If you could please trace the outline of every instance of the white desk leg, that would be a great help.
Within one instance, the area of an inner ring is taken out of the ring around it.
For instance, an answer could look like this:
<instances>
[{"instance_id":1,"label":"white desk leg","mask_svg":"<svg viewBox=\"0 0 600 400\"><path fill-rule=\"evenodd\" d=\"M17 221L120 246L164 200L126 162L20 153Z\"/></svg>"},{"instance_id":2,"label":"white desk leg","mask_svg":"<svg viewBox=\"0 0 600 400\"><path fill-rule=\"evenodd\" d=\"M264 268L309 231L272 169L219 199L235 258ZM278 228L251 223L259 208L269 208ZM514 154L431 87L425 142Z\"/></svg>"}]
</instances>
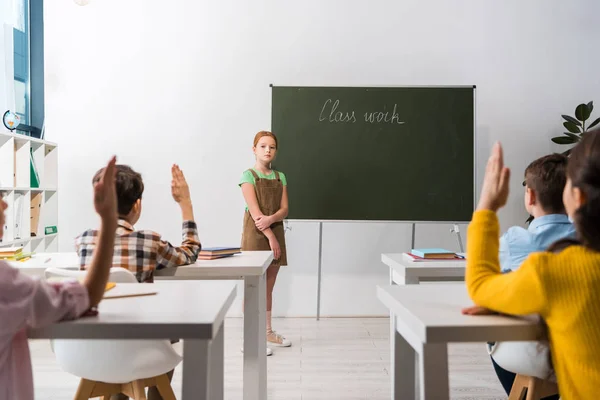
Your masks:
<instances>
[{"instance_id":1,"label":"white desk leg","mask_svg":"<svg viewBox=\"0 0 600 400\"><path fill-rule=\"evenodd\" d=\"M209 383L210 399L221 400L224 398L224 334L225 326L222 324L216 336L212 341L210 346L209 365L210 370L209 375L210 379Z\"/></svg>"},{"instance_id":2,"label":"white desk leg","mask_svg":"<svg viewBox=\"0 0 600 400\"><path fill-rule=\"evenodd\" d=\"M448 354L446 342L439 344L424 344L422 354L420 354L420 371L421 375L420 384L420 399L430 399L449 400Z\"/></svg>"},{"instance_id":3,"label":"white desk leg","mask_svg":"<svg viewBox=\"0 0 600 400\"><path fill-rule=\"evenodd\" d=\"M390 367L390 377L392 385L392 399L397 400L412 399L416 399L415 394L416 379L415 375L415 371L418 367L418 361L413 349L396 331L396 316L390 310L390 353L393 357ZM419 285L419 278L402 276L396 281L394 279L394 269L390 267L390 285ZM412 365L407 367L404 362L408 360L407 357L413 360ZM404 391L403 389L407 388L407 384L399 382L413 382L409 384L412 391ZM397 349L396 343L398 339L403 342L400 349ZM402 365L398 366L394 361L396 359L401 360ZM409 348L404 348L405 344Z\"/></svg>"},{"instance_id":4,"label":"white desk leg","mask_svg":"<svg viewBox=\"0 0 600 400\"><path fill-rule=\"evenodd\" d=\"M206 400L210 399L209 394L209 363L210 341L206 340L190 339L183 340L183 365L182 388L182 400Z\"/></svg>"},{"instance_id":5,"label":"white desk leg","mask_svg":"<svg viewBox=\"0 0 600 400\"><path fill-rule=\"evenodd\" d=\"M392 399L396 400L415 399L415 369L416 353L409 343L395 330L393 338L394 346L392 355L393 357L393 370L395 371L392 375L393 379L392 392Z\"/></svg>"},{"instance_id":6,"label":"white desk leg","mask_svg":"<svg viewBox=\"0 0 600 400\"><path fill-rule=\"evenodd\" d=\"M245 302L244 323L244 356L243 379L243 400L265 400L267 396L266 343L266 277L264 275L259 277L246 277L245 281L244 298Z\"/></svg>"},{"instance_id":7,"label":"white desk leg","mask_svg":"<svg viewBox=\"0 0 600 400\"><path fill-rule=\"evenodd\" d=\"M407 367L403 365L400 370L392 361L390 375L392 382L392 399L396 400L409 399L416 399L415 394L416 378L417 380L419 375L418 366L418 359L414 355L413 349L407 344L412 355L409 359L413 360L413 365ZM394 270L390 266L389 271L389 279L390 285L410 285L419 284L419 280L418 277L411 277L401 276L396 280L394 280ZM396 329L396 319L394 314L390 310L390 350L392 355L397 355L396 341L395 337L398 336ZM394 382L405 379L400 375L408 373L411 375L406 377L406 379L411 379L412 383L411 387L412 389L410 397L403 397L408 396L408 392L397 391ZM405 341L402 337L401 341Z\"/></svg>"}]
</instances>

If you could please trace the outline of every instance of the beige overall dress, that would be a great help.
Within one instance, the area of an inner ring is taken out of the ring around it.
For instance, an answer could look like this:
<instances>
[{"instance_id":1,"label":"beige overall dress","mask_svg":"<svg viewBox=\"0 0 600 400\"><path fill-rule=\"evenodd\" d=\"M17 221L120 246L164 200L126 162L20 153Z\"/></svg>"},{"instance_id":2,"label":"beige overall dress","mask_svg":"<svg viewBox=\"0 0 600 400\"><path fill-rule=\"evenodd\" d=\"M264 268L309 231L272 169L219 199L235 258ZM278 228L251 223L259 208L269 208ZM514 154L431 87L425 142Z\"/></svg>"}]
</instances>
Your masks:
<instances>
[{"instance_id":1,"label":"beige overall dress","mask_svg":"<svg viewBox=\"0 0 600 400\"><path fill-rule=\"evenodd\" d=\"M262 214L266 216L272 215L280 209L283 192L283 184L277 171L273 171L276 175L276 179L266 179L260 178L253 169L249 169L255 180L255 191L259 207ZM246 211L244 216L242 240L241 248L245 251L271 250L267 237L257 228L253 219L249 211ZM279 244L281 251L281 255L279 260L273 260L271 266L287 266L287 259L285 239L283 222L279 221L270 226Z\"/></svg>"}]
</instances>

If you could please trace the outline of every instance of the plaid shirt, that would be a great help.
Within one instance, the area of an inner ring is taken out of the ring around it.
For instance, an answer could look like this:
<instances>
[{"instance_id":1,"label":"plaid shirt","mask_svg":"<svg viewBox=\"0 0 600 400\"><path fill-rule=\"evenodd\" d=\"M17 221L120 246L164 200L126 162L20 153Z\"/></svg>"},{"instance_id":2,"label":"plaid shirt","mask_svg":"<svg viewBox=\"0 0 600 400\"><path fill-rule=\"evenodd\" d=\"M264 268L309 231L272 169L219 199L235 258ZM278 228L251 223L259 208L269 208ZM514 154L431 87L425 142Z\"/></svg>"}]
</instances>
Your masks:
<instances>
[{"instance_id":1,"label":"plaid shirt","mask_svg":"<svg viewBox=\"0 0 600 400\"><path fill-rule=\"evenodd\" d=\"M152 283L154 270L190 264L195 262L201 248L196 223L192 220L183 222L182 231L183 240L181 246L177 247L162 239L160 235L155 232L147 230L135 231L132 225L123 219L119 219L116 234L113 261L113 267L120 267L125 268L134 273L139 282ZM80 259L80 269L84 271L91 262L98 237L98 230L88 229L75 239L75 247Z\"/></svg>"}]
</instances>

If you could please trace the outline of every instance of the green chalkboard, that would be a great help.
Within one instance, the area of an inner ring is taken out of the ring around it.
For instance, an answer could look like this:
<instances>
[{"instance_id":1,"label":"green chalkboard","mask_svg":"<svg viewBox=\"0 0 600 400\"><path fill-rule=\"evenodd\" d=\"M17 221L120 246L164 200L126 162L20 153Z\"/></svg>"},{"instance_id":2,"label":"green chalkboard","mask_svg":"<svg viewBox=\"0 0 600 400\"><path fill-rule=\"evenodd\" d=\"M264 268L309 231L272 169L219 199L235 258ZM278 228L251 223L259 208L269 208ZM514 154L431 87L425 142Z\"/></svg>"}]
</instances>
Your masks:
<instances>
[{"instance_id":1,"label":"green chalkboard","mask_svg":"<svg viewBox=\"0 0 600 400\"><path fill-rule=\"evenodd\" d=\"M474 86L464 87L304 87L272 86L272 130L278 137L279 147L274 167L286 174L288 181L289 219L308 220L402 221L431 221L458 222L470 220L474 204Z\"/></svg>"}]
</instances>

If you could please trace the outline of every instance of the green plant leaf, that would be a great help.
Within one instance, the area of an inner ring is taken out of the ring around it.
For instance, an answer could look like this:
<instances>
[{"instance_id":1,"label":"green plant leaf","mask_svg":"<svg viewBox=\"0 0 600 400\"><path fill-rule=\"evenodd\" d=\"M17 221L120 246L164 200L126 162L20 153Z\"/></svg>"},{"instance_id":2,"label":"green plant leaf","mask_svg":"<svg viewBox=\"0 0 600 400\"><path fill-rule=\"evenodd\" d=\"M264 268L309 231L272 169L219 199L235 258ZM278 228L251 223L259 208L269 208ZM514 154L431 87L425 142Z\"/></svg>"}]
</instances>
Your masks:
<instances>
[{"instance_id":1,"label":"green plant leaf","mask_svg":"<svg viewBox=\"0 0 600 400\"><path fill-rule=\"evenodd\" d=\"M576 119L576 118L566 115L562 115L562 118L569 122L570 122L578 126L582 126L581 122Z\"/></svg>"},{"instance_id":2,"label":"green plant leaf","mask_svg":"<svg viewBox=\"0 0 600 400\"><path fill-rule=\"evenodd\" d=\"M598 124L599 122L600 124L600 118L598 118L592 122L588 127L588 130L592 128Z\"/></svg>"},{"instance_id":3,"label":"green plant leaf","mask_svg":"<svg viewBox=\"0 0 600 400\"><path fill-rule=\"evenodd\" d=\"M592 112L594 107L593 105L593 101L590 101L587 105L587 106L591 115Z\"/></svg>"},{"instance_id":4,"label":"green plant leaf","mask_svg":"<svg viewBox=\"0 0 600 400\"><path fill-rule=\"evenodd\" d=\"M590 117L591 111L586 104L582 104L578 105L575 111L575 115L577 119L581 121L585 121Z\"/></svg>"},{"instance_id":5,"label":"green plant leaf","mask_svg":"<svg viewBox=\"0 0 600 400\"><path fill-rule=\"evenodd\" d=\"M569 149L564 152L562 154L568 157L570 154L572 150L573 149Z\"/></svg>"},{"instance_id":6,"label":"green plant leaf","mask_svg":"<svg viewBox=\"0 0 600 400\"><path fill-rule=\"evenodd\" d=\"M561 144L561 145L572 144L576 142L576 140L568 136L562 136L558 137L555 137L551 139L554 143Z\"/></svg>"},{"instance_id":7,"label":"green plant leaf","mask_svg":"<svg viewBox=\"0 0 600 400\"><path fill-rule=\"evenodd\" d=\"M576 133L580 133L582 129L575 124L567 121L568 122L564 122L563 125L569 132Z\"/></svg>"},{"instance_id":8,"label":"green plant leaf","mask_svg":"<svg viewBox=\"0 0 600 400\"><path fill-rule=\"evenodd\" d=\"M580 134L580 135L568 132L564 132L565 135L572 138L577 142L581 140L583 134L586 134L584 133Z\"/></svg>"}]
</instances>

